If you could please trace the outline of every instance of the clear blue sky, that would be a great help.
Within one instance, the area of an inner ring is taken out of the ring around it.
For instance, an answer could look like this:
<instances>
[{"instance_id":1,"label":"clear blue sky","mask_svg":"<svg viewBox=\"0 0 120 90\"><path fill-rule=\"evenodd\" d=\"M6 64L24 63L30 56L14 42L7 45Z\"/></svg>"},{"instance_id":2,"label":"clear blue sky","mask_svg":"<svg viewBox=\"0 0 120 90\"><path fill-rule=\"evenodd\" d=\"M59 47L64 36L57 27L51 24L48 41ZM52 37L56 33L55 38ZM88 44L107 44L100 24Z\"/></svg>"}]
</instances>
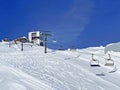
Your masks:
<instances>
[{"instance_id":1,"label":"clear blue sky","mask_svg":"<svg viewBox=\"0 0 120 90\"><path fill-rule=\"evenodd\" d=\"M70 47L75 46L73 47L81 48L91 46L96 46L105 45L109 43L116 42L120 41L120 0L0 0L0 39L7 37L11 39L15 39L15 38L23 36L27 36L28 31L39 30L51 31L54 36L58 41L59 42L65 45L65 47ZM54 45L51 42L51 46Z\"/></svg>"}]
</instances>

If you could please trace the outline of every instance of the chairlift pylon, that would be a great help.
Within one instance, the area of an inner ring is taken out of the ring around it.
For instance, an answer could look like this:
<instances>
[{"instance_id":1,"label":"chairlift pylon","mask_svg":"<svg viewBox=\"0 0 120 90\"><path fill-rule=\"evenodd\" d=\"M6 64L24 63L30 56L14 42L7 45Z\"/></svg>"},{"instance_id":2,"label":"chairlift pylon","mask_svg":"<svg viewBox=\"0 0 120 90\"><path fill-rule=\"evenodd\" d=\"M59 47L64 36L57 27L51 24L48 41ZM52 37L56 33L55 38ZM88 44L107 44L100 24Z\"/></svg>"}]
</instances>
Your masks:
<instances>
[{"instance_id":1,"label":"chairlift pylon","mask_svg":"<svg viewBox=\"0 0 120 90\"><path fill-rule=\"evenodd\" d=\"M93 58L94 54L92 54L92 60L90 60L90 66L93 67L99 67L100 65L99 64L99 60L95 59L94 60L94 56Z\"/></svg>"},{"instance_id":2,"label":"chairlift pylon","mask_svg":"<svg viewBox=\"0 0 120 90\"><path fill-rule=\"evenodd\" d=\"M114 65L114 61L112 60L110 54L108 54L109 58L107 60L106 58L105 66L113 66Z\"/></svg>"}]
</instances>

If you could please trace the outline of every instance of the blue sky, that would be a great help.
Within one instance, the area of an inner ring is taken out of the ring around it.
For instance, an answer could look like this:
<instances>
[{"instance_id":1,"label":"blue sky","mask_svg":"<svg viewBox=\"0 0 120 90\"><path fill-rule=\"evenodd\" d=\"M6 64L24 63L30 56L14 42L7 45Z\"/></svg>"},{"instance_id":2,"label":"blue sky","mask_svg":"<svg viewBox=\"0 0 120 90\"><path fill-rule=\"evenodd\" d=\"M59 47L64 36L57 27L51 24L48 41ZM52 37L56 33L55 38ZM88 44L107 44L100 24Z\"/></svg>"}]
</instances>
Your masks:
<instances>
[{"instance_id":1,"label":"blue sky","mask_svg":"<svg viewBox=\"0 0 120 90\"><path fill-rule=\"evenodd\" d=\"M83 48L91 46L96 46L105 45L109 43L116 42L120 41L120 0L11 0L0 0L0 39L7 37L11 39L15 39L15 38L23 36L27 36L27 33L30 31L37 30L41 30L50 31L57 40L59 42L55 45L50 42L49 43L50 46L55 46L59 44L61 44L68 48L73 46L77 48Z\"/></svg>"}]
</instances>

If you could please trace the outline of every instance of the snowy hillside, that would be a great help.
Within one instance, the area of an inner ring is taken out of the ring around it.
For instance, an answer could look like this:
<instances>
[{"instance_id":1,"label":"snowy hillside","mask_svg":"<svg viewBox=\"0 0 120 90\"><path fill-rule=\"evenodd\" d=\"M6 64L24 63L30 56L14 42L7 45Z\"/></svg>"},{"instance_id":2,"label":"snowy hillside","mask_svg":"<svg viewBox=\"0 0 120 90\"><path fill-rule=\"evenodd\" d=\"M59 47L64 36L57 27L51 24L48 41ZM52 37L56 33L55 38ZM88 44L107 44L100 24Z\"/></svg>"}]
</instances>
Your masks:
<instances>
[{"instance_id":1,"label":"snowy hillside","mask_svg":"<svg viewBox=\"0 0 120 90\"><path fill-rule=\"evenodd\" d=\"M55 50L48 50L48 54L44 54L44 48L42 47L33 45L28 43L24 44L24 51L20 50L21 45L12 43L10 47L8 43L3 42L1 43L0 44L0 90L114 90L120 90L120 64L119 66L120 60L120 53L116 52L110 52L112 58L114 62L114 66L105 66L105 59L109 58L107 54L104 54L104 47L92 47L84 49L72 50L58 51L60 50L53 51ZM92 54L94 54L94 58L98 60L99 60L99 62L100 66L91 67L90 65L90 61L92 58Z\"/></svg>"}]
</instances>

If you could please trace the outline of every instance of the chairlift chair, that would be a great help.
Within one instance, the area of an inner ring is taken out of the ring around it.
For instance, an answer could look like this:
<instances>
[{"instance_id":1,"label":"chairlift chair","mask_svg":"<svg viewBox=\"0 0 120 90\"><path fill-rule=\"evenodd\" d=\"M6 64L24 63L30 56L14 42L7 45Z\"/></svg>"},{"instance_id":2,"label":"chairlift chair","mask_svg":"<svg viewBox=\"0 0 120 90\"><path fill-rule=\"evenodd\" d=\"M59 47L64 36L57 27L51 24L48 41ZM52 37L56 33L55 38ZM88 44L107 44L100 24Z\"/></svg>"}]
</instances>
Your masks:
<instances>
[{"instance_id":1,"label":"chairlift chair","mask_svg":"<svg viewBox=\"0 0 120 90\"><path fill-rule=\"evenodd\" d=\"M99 60L93 58L94 54L92 54L92 60L90 62L90 66L93 67L99 67L100 65L99 64Z\"/></svg>"},{"instance_id":2,"label":"chairlift chair","mask_svg":"<svg viewBox=\"0 0 120 90\"><path fill-rule=\"evenodd\" d=\"M109 58L107 60L106 58L105 66L113 66L114 65L114 61L112 60L110 54L108 54Z\"/></svg>"},{"instance_id":3,"label":"chairlift chair","mask_svg":"<svg viewBox=\"0 0 120 90\"><path fill-rule=\"evenodd\" d=\"M58 49L59 50L65 50L61 44Z\"/></svg>"},{"instance_id":4,"label":"chairlift chair","mask_svg":"<svg viewBox=\"0 0 120 90\"><path fill-rule=\"evenodd\" d=\"M57 40L55 38L51 41L54 43L57 43Z\"/></svg>"}]
</instances>

